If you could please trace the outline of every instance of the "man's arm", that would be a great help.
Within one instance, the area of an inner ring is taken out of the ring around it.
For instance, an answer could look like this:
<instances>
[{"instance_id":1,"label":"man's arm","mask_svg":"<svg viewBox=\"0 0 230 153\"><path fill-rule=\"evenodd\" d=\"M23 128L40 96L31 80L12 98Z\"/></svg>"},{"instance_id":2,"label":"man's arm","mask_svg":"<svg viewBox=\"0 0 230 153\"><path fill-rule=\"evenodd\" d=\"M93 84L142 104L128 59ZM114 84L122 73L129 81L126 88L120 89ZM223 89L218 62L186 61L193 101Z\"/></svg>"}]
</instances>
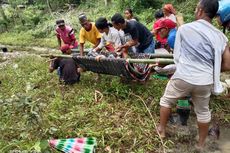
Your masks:
<instances>
[{"instance_id":1,"label":"man's arm","mask_svg":"<svg viewBox=\"0 0 230 153\"><path fill-rule=\"evenodd\" d=\"M73 29L72 29L69 34L69 35L71 39L71 45L74 46L76 41L76 39L75 34Z\"/></svg>"},{"instance_id":2,"label":"man's arm","mask_svg":"<svg viewBox=\"0 0 230 153\"><path fill-rule=\"evenodd\" d=\"M80 50L80 56L83 56L84 54L84 45L85 41L84 32L83 28L81 28L79 36Z\"/></svg>"},{"instance_id":3,"label":"man's arm","mask_svg":"<svg viewBox=\"0 0 230 153\"><path fill-rule=\"evenodd\" d=\"M61 47L61 40L58 36L57 39L59 47Z\"/></svg>"},{"instance_id":4,"label":"man's arm","mask_svg":"<svg viewBox=\"0 0 230 153\"><path fill-rule=\"evenodd\" d=\"M100 44L101 40L101 38L98 38L97 41L97 43L92 47L95 48Z\"/></svg>"},{"instance_id":5,"label":"man's arm","mask_svg":"<svg viewBox=\"0 0 230 153\"><path fill-rule=\"evenodd\" d=\"M135 40L131 40L127 42L123 45L117 47L116 50L118 52L122 51L123 49L127 50L129 48L138 44L138 40L136 38Z\"/></svg>"},{"instance_id":6,"label":"man's arm","mask_svg":"<svg viewBox=\"0 0 230 153\"><path fill-rule=\"evenodd\" d=\"M229 45L227 45L224 52L222 56L221 70L222 72L226 71L230 71L230 52Z\"/></svg>"},{"instance_id":7,"label":"man's arm","mask_svg":"<svg viewBox=\"0 0 230 153\"><path fill-rule=\"evenodd\" d=\"M84 56L84 43L80 43L80 56Z\"/></svg>"},{"instance_id":8,"label":"man's arm","mask_svg":"<svg viewBox=\"0 0 230 153\"><path fill-rule=\"evenodd\" d=\"M50 74L51 73L55 70L54 65L54 59L52 59L50 60L49 69Z\"/></svg>"},{"instance_id":9,"label":"man's arm","mask_svg":"<svg viewBox=\"0 0 230 153\"><path fill-rule=\"evenodd\" d=\"M103 36L102 37L98 46L93 50L98 51L99 51L106 45L106 41Z\"/></svg>"}]
</instances>

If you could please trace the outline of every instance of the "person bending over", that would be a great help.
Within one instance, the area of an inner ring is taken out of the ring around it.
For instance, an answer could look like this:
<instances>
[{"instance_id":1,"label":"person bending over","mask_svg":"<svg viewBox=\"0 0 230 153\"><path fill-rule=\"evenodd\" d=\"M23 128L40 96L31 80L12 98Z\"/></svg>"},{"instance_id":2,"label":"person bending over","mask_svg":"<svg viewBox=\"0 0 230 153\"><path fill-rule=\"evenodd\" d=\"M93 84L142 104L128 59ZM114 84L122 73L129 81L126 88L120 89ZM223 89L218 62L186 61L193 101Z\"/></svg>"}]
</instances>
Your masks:
<instances>
[{"instance_id":1,"label":"person bending over","mask_svg":"<svg viewBox=\"0 0 230 153\"><path fill-rule=\"evenodd\" d=\"M80 41L80 55L83 56L84 54L84 45L86 41L90 42L93 46L93 48L95 48L100 44L101 36L100 32L98 30L95 25L95 23L89 21L86 16L85 14L80 14L79 16L79 20L82 27L80 31L79 37Z\"/></svg>"},{"instance_id":2,"label":"person bending over","mask_svg":"<svg viewBox=\"0 0 230 153\"><path fill-rule=\"evenodd\" d=\"M155 45L155 41L154 43L153 37L150 31L142 24L138 22L134 21L126 21L121 14L117 13L111 18L111 19L113 26L118 30L123 30L126 36L125 37L129 36L131 39L125 43L125 44L118 47L117 51L121 51L121 50L125 53L125 57L126 57L128 53L128 49L135 45L136 49L136 52L139 53L154 53Z\"/></svg>"},{"instance_id":3,"label":"person bending over","mask_svg":"<svg viewBox=\"0 0 230 153\"><path fill-rule=\"evenodd\" d=\"M74 30L69 26L65 25L65 24L64 20L60 19L62 20L57 20L56 23L57 26L55 32L56 30L56 34L58 42L59 47L62 52L65 53L67 50L71 52L72 51L68 49L73 49L78 47L78 43L75 37ZM63 45L62 43L63 41Z\"/></svg>"}]
</instances>

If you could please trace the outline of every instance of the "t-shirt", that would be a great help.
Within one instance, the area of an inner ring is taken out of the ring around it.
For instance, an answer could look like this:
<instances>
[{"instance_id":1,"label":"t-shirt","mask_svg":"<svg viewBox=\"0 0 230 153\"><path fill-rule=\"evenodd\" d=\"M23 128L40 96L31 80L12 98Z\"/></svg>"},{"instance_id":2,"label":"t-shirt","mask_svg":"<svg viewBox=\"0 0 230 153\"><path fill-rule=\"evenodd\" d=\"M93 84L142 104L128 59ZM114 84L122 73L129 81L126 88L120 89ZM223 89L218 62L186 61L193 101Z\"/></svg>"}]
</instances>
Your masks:
<instances>
[{"instance_id":1,"label":"t-shirt","mask_svg":"<svg viewBox=\"0 0 230 153\"><path fill-rule=\"evenodd\" d=\"M76 47L78 45L75 37L74 31L71 27L66 25L64 30L63 30L58 27L56 29L56 34L57 38L63 39L62 40L65 44L72 45L73 40L75 42L74 47Z\"/></svg>"},{"instance_id":2,"label":"t-shirt","mask_svg":"<svg viewBox=\"0 0 230 153\"><path fill-rule=\"evenodd\" d=\"M112 27L109 27L109 30L108 35L105 33L102 34L101 41L99 45L97 46L101 49L107 45L110 44L115 48L121 45L121 39L119 33L119 31Z\"/></svg>"},{"instance_id":3,"label":"t-shirt","mask_svg":"<svg viewBox=\"0 0 230 153\"><path fill-rule=\"evenodd\" d=\"M67 84L72 84L79 81L80 77L80 75L77 71L78 66L76 64L72 58L58 58L54 60L53 63L52 67L55 69L58 69L56 68L60 67L60 80L62 80Z\"/></svg>"},{"instance_id":4,"label":"t-shirt","mask_svg":"<svg viewBox=\"0 0 230 153\"><path fill-rule=\"evenodd\" d=\"M92 27L90 31L87 31L82 27L80 31L79 40L80 38L80 43L86 43L84 42L88 41L94 45L98 44L97 43L97 40L101 38L101 34L100 33L96 27L94 23L90 23L92 24Z\"/></svg>"},{"instance_id":5,"label":"t-shirt","mask_svg":"<svg viewBox=\"0 0 230 153\"><path fill-rule=\"evenodd\" d=\"M174 49L174 47L176 36L176 32L177 32L176 28L172 29L171 29L168 36L167 40L168 44L170 47L170 48Z\"/></svg>"},{"instance_id":6,"label":"t-shirt","mask_svg":"<svg viewBox=\"0 0 230 153\"><path fill-rule=\"evenodd\" d=\"M127 21L127 24L125 29L123 29L123 30L125 34L126 35L130 35L133 40L137 39L139 43L137 47L140 52L144 52L142 51L144 50L150 45L153 40L153 37L150 31L142 24L138 22L134 21Z\"/></svg>"},{"instance_id":7,"label":"t-shirt","mask_svg":"<svg viewBox=\"0 0 230 153\"><path fill-rule=\"evenodd\" d=\"M226 37L223 33L208 22L204 20L200 20L180 26L177 32L174 50L174 60L176 64L176 71L173 76L172 79L178 78L183 80L191 84L196 85L210 85L216 82L216 78L214 78L214 74L220 73L221 61L221 57L223 53L228 41ZM219 55L219 59L215 58Z\"/></svg>"}]
</instances>

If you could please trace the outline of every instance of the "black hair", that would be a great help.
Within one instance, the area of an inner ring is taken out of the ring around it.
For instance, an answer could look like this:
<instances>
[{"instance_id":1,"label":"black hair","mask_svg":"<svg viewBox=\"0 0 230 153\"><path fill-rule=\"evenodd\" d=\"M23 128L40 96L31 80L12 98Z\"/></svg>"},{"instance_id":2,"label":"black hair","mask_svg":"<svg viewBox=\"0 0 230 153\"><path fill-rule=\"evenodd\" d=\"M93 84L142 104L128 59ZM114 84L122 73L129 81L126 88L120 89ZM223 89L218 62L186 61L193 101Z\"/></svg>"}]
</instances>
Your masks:
<instances>
[{"instance_id":1,"label":"black hair","mask_svg":"<svg viewBox=\"0 0 230 153\"><path fill-rule=\"evenodd\" d=\"M55 21L57 22L56 23L57 25L61 23L65 23L63 19L59 19Z\"/></svg>"},{"instance_id":2,"label":"black hair","mask_svg":"<svg viewBox=\"0 0 230 153\"><path fill-rule=\"evenodd\" d=\"M95 25L97 28L98 29L103 29L107 28L112 27L112 24L108 22L106 18L102 17L101 17L97 19Z\"/></svg>"},{"instance_id":3,"label":"black hair","mask_svg":"<svg viewBox=\"0 0 230 153\"><path fill-rule=\"evenodd\" d=\"M207 16L211 19L212 19L216 16L219 6L218 0L200 0L200 5L203 9Z\"/></svg>"},{"instance_id":4,"label":"black hair","mask_svg":"<svg viewBox=\"0 0 230 153\"><path fill-rule=\"evenodd\" d=\"M120 24L118 23L124 24L125 23L125 19L124 18L121 14L117 13L112 16L111 21L115 23L116 24Z\"/></svg>"},{"instance_id":5,"label":"black hair","mask_svg":"<svg viewBox=\"0 0 230 153\"><path fill-rule=\"evenodd\" d=\"M161 9L157 11L156 11L154 15L155 19L158 19L164 17L164 15L162 9Z\"/></svg>"},{"instance_id":6,"label":"black hair","mask_svg":"<svg viewBox=\"0 0 230 153\"><path fill-rule=\"evenodd\" d=\"M132 16L133 14L133 12L131 8L128 8L124 11L128 11Z\"/></svg>"}]
</instances>

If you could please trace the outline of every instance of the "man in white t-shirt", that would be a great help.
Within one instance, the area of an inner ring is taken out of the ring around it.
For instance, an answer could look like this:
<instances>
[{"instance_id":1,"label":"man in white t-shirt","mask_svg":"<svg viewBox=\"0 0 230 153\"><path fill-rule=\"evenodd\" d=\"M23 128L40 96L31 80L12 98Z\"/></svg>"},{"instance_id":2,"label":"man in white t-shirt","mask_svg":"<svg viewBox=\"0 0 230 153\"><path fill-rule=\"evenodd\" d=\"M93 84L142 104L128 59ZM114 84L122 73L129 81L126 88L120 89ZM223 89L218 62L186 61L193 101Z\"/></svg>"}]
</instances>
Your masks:
<instances>
[{"instance_id":1,"label":"man in white t-shirt","mask_svg":"<svg viewBox=\"0 0 230 153\"><path fill-rule=\"evenodd\" d=\"M219 79L221 70L223 71L230 70L230 55L228 43L228 40L225 35L211 24L212 20L216 15L218 8L218 0L200 0L197 6L195 14L196 21L181 26L177 32L174 51L174 59L176 66L176 71L168 83L163 96L160 101L161 108L160 109L160 123L158 127L158 131L162 137L165 137L165 132L166 126L171 110L172 105L175 104L178 99L191 95L193 100L194 110L197 116L197 122L199 130L199 139L196 148L203 150L206 138L208 133L209 123L211 119L211 114L209 108L209 102L212 89L217 93L221 92L222 88Z\"/></svg>"}]
</instances>

